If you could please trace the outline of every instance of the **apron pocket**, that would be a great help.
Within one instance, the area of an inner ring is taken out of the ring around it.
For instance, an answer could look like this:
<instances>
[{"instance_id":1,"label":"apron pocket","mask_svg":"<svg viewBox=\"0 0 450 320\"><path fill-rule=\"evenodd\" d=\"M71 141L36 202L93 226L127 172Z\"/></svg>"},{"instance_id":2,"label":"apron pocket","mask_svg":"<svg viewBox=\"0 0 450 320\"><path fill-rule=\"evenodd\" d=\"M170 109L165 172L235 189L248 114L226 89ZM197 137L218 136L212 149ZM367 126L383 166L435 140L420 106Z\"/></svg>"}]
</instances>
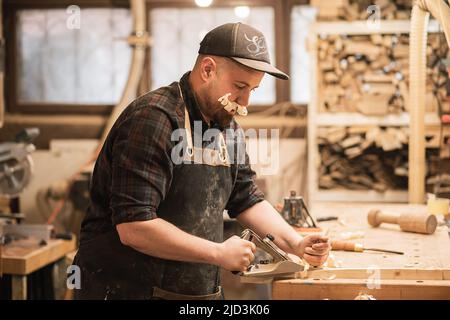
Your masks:
<instances>
[{"instance_id":1,"label":"apron pocket","mask_svg":"<svg viewBox=\"0 0 450 320\"><path fill-rule=\"evenodd\" d=\"M219 286L217 292L212 294L204 295L189 295L181 294L165 290L158 287L153 287L153 298L158 298L166 300L221 300L222 298L222 290L220 286Z\"/></svg>"}]
</instances>

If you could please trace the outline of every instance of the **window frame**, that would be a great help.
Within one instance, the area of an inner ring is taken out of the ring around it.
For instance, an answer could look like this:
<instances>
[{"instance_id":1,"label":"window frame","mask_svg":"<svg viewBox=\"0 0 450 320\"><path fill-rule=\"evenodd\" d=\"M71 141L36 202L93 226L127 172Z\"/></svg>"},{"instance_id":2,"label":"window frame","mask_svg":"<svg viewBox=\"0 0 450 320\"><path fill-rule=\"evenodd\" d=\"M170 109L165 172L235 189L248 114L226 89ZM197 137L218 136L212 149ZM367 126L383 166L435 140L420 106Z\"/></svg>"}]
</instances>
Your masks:
<instances>
[{"instance_id":1,"label":"window frame","mask_svg":"<svg viewBox=\"0 0 450 320\"><path fill-rule=\"evenodd\" d=\"M5 53L5 74L6 72L5 90L6 112L11 113L32 114L36 115L55 114L65 115L72 114L95 115L108 115L111 111L114 105L110 104L81 104L59 103L39 103L19 102L18 89L19 89L18 76L19 69L18 64L17 13L22 10L31 9L64 9L71 5L76 4L83 8L129 8L126 1L113 1L95 0L89 1L83 0L78 2L63 0L59 1L51 0L40 0L39 5L36 1L24 0L10 0L4 2L4 12L5 40L6 44Z\"/></svg>"},{"instance_id":2,"label":"window frame","mask_svg":"<svg viewBox=\"0 0 450 320\"><path fill-rule=\"evenodd\" d=\"M5 86L6 118L5 126L2 130L5 138L11 138L13 132L20 128L34 125L43 128L37 142L38 147L46 147L56 131L59 138L82 139L94 139L98 138L114 105L96 104L66 104L44 103L18 103L18 95L17 34L17 11L25 9L63 9L75 4L83 8L129 8L129 0L3 0L3 18L5 41ZM269 6L274 8L275 62L276 66L290 75L291 10L294 5L309 5L309 0L214 0L212 7L232 7L240 5L259 6ZM152 9L167 7L191 8L196 7L194 0L146 0L146 10L149 14ZM143 72L138 87L138 95L148 92L151 87L151 51L148 47ZM290 101L290 81L276 81L275 88L275 104ZM255 111L262 111L273 106L274 105L258 105L249 107L250 112ZM147 30L151 36L151 25L147 19L146 24ZM8 115L10 115L10 123L8 123ZM306 107L305 103L298 106ZM75 115L77 122L72 120Z\"/></svg>"}]
</instances>

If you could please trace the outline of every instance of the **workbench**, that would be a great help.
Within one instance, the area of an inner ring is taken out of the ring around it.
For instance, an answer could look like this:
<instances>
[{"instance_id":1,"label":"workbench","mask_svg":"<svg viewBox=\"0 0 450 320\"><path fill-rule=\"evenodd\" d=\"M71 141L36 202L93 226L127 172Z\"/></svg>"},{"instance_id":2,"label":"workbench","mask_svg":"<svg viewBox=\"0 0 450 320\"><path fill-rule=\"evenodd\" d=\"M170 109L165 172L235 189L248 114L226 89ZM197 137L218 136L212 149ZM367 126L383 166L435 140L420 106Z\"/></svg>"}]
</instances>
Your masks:
<instances>
[{"instance_id":1,"label":"workbench","mask_svg":"<svg viewBox=\"0 0 450 320\"><path fill-rule=\"evenodd\" d=\"M272 299L354 299L361 294L369 295L376 299L450 299L450 246L449 231L447 226L438 226L434 234L428 235L401 231L398 225L383 224L377 228L371 227L367 221L367 214L372 209L379 209L386 212L400 213L405 212L427 212L426 205L335 203L317 203L311 207L312 217L328 216L332 215L340 218L337 220L318 223L332 240L344 236L362 236L361 238L346 240L361 243L366 247L374 247L402 251L404 255L368 251L360 252L333 251L335 267L313 268L294 278L273 281L272 289Z\"/></svg>"},{"instance_id":2,"label":"workbench","mask_svg":"<svg viewBox=\"0 0 450 320\"><path fill-rule=\"evenodd\" d=\"M64 258L66 254L76 249L76 241L74 236L71 240L51 239L44 245L40 245L38 240L32 238L26 239L15 240L4 246L2 254L3 274L7 274L11 275L12 283L12 300L27 300L27 275L39 269Z\"/></svg>"}]
</instances>

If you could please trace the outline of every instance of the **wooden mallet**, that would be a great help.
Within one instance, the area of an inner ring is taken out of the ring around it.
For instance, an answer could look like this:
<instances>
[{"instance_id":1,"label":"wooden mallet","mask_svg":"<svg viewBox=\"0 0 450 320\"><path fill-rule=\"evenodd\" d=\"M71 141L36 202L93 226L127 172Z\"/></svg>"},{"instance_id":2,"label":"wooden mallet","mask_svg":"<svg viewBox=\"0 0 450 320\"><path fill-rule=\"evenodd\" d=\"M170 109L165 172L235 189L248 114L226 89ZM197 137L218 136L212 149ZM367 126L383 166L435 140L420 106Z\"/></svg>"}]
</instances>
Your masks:
<instances>
[{"instance_id":1,"label":"wooden mallet","mask_svg":"<svg viewBox=\"0 0 450 320\"><path fill-rule=\"evenodd\" d=\"M432 234L436 230L437 224L437 220L435 216L430 214L418 213L403 213L399 215L397 214L381 212L382 211L374 209L376 210L371 210L368 214L368 223L374 227L378 227L382 223L386 223L395 224L399 225L402 231L419 233L428 234Z\"/></svg>"}]
</instances>

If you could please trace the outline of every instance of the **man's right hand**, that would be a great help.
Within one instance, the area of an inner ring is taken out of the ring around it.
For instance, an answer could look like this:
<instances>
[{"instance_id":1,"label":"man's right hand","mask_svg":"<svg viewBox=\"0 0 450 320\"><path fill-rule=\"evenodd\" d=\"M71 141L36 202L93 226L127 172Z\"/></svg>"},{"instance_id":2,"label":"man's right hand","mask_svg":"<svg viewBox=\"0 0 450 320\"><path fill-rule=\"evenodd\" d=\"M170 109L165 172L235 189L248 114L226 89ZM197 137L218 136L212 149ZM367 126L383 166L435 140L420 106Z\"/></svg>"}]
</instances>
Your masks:
<instances>
[{"instance_id":1,"label":"man's right hand","mask_svg":"<svg viewBox=\"0 0 450 320\"><path fill-rule=\"evenodd\" d=\"M219 244L219 250L218 265L223 268L230 271L246 271L251 262L254 260L254 254L256 251L256 245L252 242L242 239L237 236L233 236L223 242Z\"/></svg>"}]
</instances>

